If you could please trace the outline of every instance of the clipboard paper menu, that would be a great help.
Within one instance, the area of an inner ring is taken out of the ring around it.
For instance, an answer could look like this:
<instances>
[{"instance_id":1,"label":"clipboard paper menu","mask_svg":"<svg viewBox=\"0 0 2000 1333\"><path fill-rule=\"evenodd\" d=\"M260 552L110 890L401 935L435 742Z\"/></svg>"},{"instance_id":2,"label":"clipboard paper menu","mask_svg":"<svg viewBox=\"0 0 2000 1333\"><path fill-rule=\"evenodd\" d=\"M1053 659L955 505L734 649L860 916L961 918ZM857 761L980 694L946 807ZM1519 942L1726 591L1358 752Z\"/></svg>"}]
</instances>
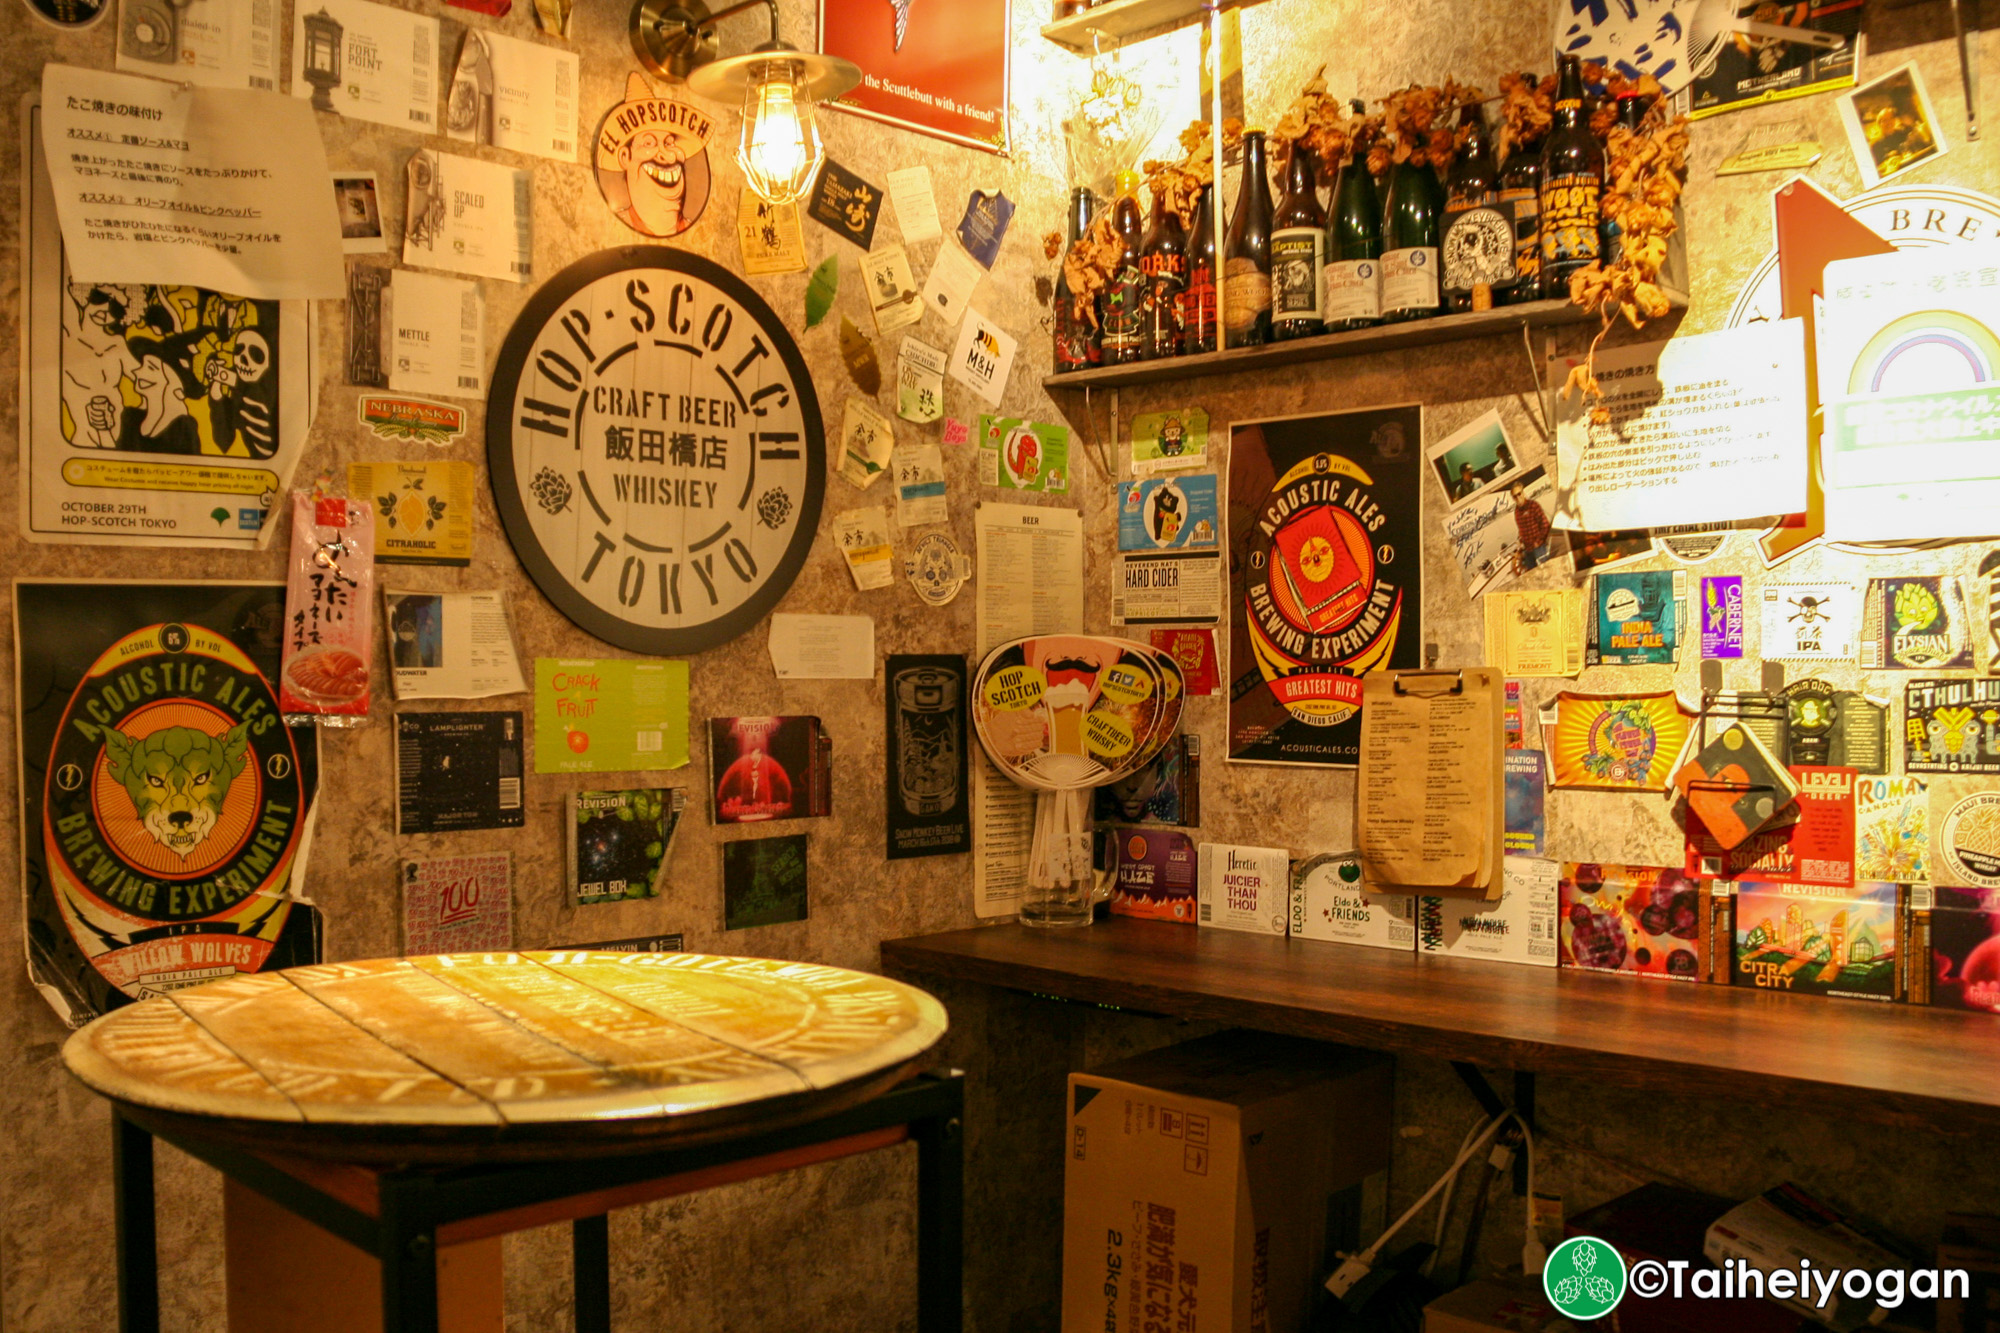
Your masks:
<instances>
[{"instance_id":1,"label":"clipboard paper menu","mask_svg":"<svg viewBox=\"0 0 2000 1333\"><path fill-rule=\"evenodd\" d=\"M1364 676L1356 825L1367 890L1496 900L1503 890L1503 792L1502 675L1489 667L1457 671L1378 672Z\"/></svg>"}]
</instances>

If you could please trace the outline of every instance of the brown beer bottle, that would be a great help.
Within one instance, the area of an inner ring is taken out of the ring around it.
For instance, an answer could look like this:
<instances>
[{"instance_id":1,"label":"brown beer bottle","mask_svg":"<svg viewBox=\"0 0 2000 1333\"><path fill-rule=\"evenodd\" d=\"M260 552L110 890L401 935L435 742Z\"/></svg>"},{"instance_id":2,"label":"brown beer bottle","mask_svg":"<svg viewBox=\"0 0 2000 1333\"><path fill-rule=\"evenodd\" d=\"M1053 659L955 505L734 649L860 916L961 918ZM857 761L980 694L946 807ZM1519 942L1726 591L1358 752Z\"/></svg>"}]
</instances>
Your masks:
<instances>
[{"instance_id":1,"label":"brown beer bottle","mask_svg":"<svg viewBox=\"0 0 2000 1333\"><path fill-rule=\"evenodd\" d=\"M1223 317L1226 322L1225 345L1230 348L1261 345L1271 341L1271 284L1270 245L1273 213L1269 189L1263 130L1250 130L1245 133L1242 183L1234 216L1230 220L1223 255Z\"/></svg>"},{"instance_id":2,"label":"brown beer bottle","mask_svg":"<svg viewBox=\"0 0 2000 1333\"><path fill-rule=\"evenodd\" d=\"M1284 340L1318 335L1325 331L1321 281L1326 246L1325 215L1317 199L1317 186L1311 153L1295 143L1289 155L1284 198L1273 219L1270 247L1273 339Z\"/></svg>"},{"instance_id":3,"label":"brown beer bottle","mask_svg":"<svg viewBox=\"0 0 2000 1333\"><path fill-rule=\"evenodd\" d=\"M1476 102L1461 109L1460 124L1462 141L1450 172L1441 238L1443 278L1447 308L1454 312L1489 309L1502 292L1515 284L1514 233L1510 221L1498 206L1498 175L1482 109Z\"/></svg>"},{"instance_id":4,"label":"brown beer bottle","mask_svg":"<svg viewBox=\"0 0 2000 1333\"><path fill-rule=\"evenodd\" d=\"M1142 223L1136 194L1139 182L1137 173L1126 171L1117 174L1118 197L1114 210L1114 225L1122 248L1105 292L1101 342L1103 365L1127 364L1142 359L1142 322L1146 283L1141 267Z\"/></svg>"},{"instance_id":5,"label":"brown beer bottle","mask_svg":"<svg viewBox=\"0 0 2000 1333\"><path fill-rule=\"evenodd\" d=\"M1141 267L1147 281L1141 334L1143 360L1180 356L1184 349L1184 303L1188 282L1188 244L1183 224L1175 211L1166 207L1162 194L1154 192L1150 224L1141 249Z\"/></svg>"},{"instance_id":6,"label":"brown beer bottle","mask_svg":"<svg viewBox=\"0 0 2000 1333\"><path fill-rule=\"evenodd\" d=\"M1602 146L1590 130L1584 104L1580 60L1572 54L1559 59L1559 81L1554 104L1552 125L1543 146L1540 194L1540 228L1544 290L1548 296L1567 297L1570 275L1598 261L1601 253L1600 205L1605 156Z\"/></svg>"},{"instance_id":7,"label":"brown beer bottle","mask_svg":"<svg viewBox=\"0 0 2000 1333\"><path fill-rule=\"evenodd\" d=\"M1183 305L1183 349L1189 353L1216 351L1216 242L1214 220L1214 191L1212 187L1202 187L1193 223L1193 234L1189 239L1189 279Z\"/></svg>"}]
</instances>

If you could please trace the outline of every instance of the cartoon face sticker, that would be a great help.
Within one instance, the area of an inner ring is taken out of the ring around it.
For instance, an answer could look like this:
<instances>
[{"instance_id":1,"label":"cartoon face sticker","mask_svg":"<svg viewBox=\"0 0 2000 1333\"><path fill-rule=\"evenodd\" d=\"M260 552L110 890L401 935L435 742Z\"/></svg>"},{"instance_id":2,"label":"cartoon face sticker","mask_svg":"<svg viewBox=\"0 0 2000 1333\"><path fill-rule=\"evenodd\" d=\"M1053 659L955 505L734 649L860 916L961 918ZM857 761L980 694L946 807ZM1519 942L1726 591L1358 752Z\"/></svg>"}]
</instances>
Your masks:
<instances>
[{"instance_id":1,"label":"cartoon face sticker","mask_svg":"<svg viewBox=\"0 0 2000 1333\"><path fill-rule=\"evenodd\" d=\"M655 96L643 78L635 72L629 76L625 100L609 110L597 134L595 161L600 186L615 215L626 225L646 235L668 239L690 228L704 210L712 184L706 150L713 125L711 117L690 103Z\"/></svg>"}]
</instances>

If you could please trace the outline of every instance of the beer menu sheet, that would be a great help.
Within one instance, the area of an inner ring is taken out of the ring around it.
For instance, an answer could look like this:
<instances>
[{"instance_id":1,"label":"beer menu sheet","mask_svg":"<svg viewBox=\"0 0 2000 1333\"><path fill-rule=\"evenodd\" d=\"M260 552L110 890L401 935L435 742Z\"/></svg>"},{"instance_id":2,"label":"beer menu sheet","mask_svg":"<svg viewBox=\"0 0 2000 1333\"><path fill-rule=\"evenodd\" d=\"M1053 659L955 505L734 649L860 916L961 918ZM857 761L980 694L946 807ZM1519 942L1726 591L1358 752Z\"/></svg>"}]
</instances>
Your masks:
<instances>
[{"instance_id":1,"label":"beer menu sheet","mask_svg":"<svg viewBox=\"0 0 2000 1333\"><path fill-rule=\"evenodd\" d=\"M1357 804L1357 834L1367 889L1495 899L1502 890L1503 820L1501 675L1490 668L1468 668L1460 672L1374 672L1364 678Z\"/></svg>"}]
</instances>

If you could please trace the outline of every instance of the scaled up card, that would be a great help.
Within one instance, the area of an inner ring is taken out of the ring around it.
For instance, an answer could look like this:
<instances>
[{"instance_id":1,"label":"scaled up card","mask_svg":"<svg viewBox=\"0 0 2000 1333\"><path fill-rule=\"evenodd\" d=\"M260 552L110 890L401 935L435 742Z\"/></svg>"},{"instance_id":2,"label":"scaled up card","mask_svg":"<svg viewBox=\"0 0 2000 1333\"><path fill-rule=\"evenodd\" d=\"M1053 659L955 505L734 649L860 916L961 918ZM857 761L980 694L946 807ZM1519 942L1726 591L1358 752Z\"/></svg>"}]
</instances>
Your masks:
<instances>
[{"instance_id":1,"label":"scaled up card","mask_svg":"<svg viewBox=\"0 0 2000 1333\"><path fill-rule=\"evenodd\" d=\"M1603 573L1594 577L1593 614L1585 655L1586 665L1627 666L1676 663L1678 657L1680 608L1686 577L1683 571Z\"/></svg>"},{"instance_id":2,"label":"scaled up card","mask_svg":"<svg viewBox=\"0 0 2000 1333\"><path fill-rule=\"evenodd\" d=\"M1861 663L1864 668L1895 670L1942 670L1971 669L1974 665L1971 628L1967 615L1960 580L1954 576L1870 578L1865 599L1861 643Z\"/></svg>"},{"instance_id":3,"label":"scaled up card","mask_svg":"<svg viewBox=\"0 0 2000 1333\"><path fill-rule=\"evenodd\" d=\"M1766 585L1762 592L1761 654L1768 660L1854 660L1861 596L1855 585L1840 583Z\"/></svg>"},{"instance_id":4,"label":"scaled up card","mask_svg":"<svg viewBox=\"0 0 2000 1333\"><path fill-rule=\"evenodd\" d=\"M1212 473L1135 480L1119 487L1119 550L1125 552L1219 548L1220 524L1217 477Z\"/></svg>"}]
</instances>

